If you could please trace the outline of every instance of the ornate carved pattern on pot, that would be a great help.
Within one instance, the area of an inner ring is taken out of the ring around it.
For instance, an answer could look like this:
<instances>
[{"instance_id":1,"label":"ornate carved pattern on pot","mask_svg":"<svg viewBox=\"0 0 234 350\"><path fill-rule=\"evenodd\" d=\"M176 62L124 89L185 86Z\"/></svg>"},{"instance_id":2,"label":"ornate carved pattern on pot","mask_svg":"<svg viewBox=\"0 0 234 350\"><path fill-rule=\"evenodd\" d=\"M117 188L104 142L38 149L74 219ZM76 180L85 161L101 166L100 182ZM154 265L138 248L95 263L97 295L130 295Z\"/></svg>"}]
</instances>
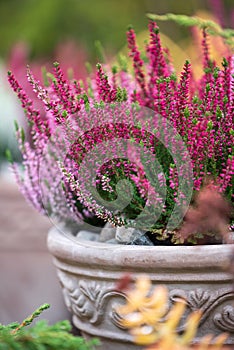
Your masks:
<instances>
[{"instance_id":1,"label":"ornate carved pattern on pot","mask_svg":"<svg viewBox=\"0 0 234 350\"><path fill-rule=\"evenodd\" d=\"M234 295L234 290L230 287L228 288L222 288L218 290L214 291L200 288L186 292L185 290L177 289L170 291L170 299L172 303L180 299L182 299L186 301L188 309L188 312L198 310L198 309L202 310L202 316L200 322L200 326L204 323L208 317L211 317L214 325L223 331L227 331L234 334L234 308L230 305L225 305L228 302L233 303ZM184 325L180 326L179 330L184 330ZM220 312L220 307L224 305L221 313ZM215 310L218 309L218 311Z\"/></svg>"},{"instance_id":2,"label":"ornate carved pattern on pot","mask_svg":"<svg viewBox=\"0 0 234 350\"><path fill-rule=\"evenodd\" d=\"M79 277L72 274L59 270L58 275L62 286L66 304L69 310L84 322L88 322L95 326L100 325L105 317L110 322L120 329L124 329L120 322L121 316L115 311L115 306L126 299L124 294L114 290L114 283L110 283L102 281L98 281L79 279ZM178 330L179 331L184 331L186 316L191 312L200 309L202 310L202 317L200 322L200 326L206 327L206 319L212 320L213 327L222 331L227 331L234 334L234 307L226 303L232 303L234 298L234 292L230 286L216 290L199 288L192 290L174 289L169 292L170 300L170 304L182 299L186 301L187 305L187 311Z\"/></svg>"},{"instance_id":3,"label":"ornate carved pattern on pot","mask_svg":"<svg viewBox=\"0 0 234 350\"><path fill-rule=\"evenodd\" d=\"M216 314L214 317L214 322L217 327L223 331L229 332L230 333L234 332L234 307L230 305L228 305L224 307L221 312Z\"/></svg>"},{"instance_id":4,"label":"ornate carved pattern on pot","mask_svg":"<svg viewBox=\"0 0 234 350\"><path fill-rule=\"evenodd\" d=\"M103 320L104 315L107 316L106 313L107 306L110 301L119 297L123 297L122 293L114 291L114 284L104 282L85 280L80 280L75 276L70 274L64 273L59 269L58 274L63 290L65 302L69 310L77 316L80 320L87 321L94 325L99 325Z\"/></svg>"},{"instance_id":5,"label":"ornate carved pattern on pot","mask_svg":"<svg viewBox=\"0 0 234 350\"><path fill-rule=\"evenodd\" d=\"M111 322L118 328L122 330L126 330L127 328L123 326L121 322L122 318L122 317L116 310L113 304L112 311L112 312L110 316ZM124 299L126 300L126 298L124 295Z\"/></svg>"}]
</instances>

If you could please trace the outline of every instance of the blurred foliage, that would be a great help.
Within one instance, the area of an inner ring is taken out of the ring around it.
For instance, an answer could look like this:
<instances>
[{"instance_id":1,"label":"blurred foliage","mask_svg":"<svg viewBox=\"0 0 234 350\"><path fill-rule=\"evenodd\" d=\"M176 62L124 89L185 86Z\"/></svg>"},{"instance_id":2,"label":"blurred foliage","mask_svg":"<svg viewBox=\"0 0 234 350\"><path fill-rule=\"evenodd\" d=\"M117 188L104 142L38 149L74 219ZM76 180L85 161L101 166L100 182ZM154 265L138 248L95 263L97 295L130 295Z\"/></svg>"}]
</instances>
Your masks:
<instances>
[{"instance_id":1,"label":"blurred foliage","mask_svg":"<svg viewBox=\"0 0 234 350\"><path fill-rule=\"evenodd\" d=\"M184 26L190 27L194 27L194 26L201 29L206 29L206 32L210 35L215 36L222 37L228 45L232 48L234 48L234 30L230 29L223 29L218 23L211 20L208 20L195 16L177 15L170 13L164 15L148 14L147 15L148 18L154 21L173 21L178 24Z\"/></svg>"},{"instance_id":2,"label":"blurred foliage","mask_svg":"<svg viewBox=\"0 0 234 350\"><path fill-rule=\"evenodd\" d=\"M101 0L85 0L87 1L76 0L0 0L0 35L1 39L0 56L5 57L9 54L11 47L16 43L20 41L26 41L31 46L31 58L50 56L57 44L68 39L73 39L82 44L88 50L90 59L95 59L95 40L100 40L105 48L107 48L109 54L115 53L121 48L125 41L125 30L128 24L132 24L137 32L145 29L147 22L146 13L150 12L162 14L166 12L170 12L188 14L194 14L198 9L211 7L209 0L191 0L186 2L183 0L173 1L175 0L158 1L152 0L121 0L117 1ZM182 35L186 35L184 28L179 28L170 23L165 23L161 25L161 31L167 35L170 33L173 39ZM233 0L222 0L227 15L232 6Z\"/></svg>"},{"instance_id":3,"label":"blurred foliage","mask_svg":"<svg viewBox=\"0 0 234 350\"><path fill-rule=\"evenodd\" d=\"M178 298L169 308L169 304L170 297L167 289L165 285L159 285L153 287L148 275L141 275L136 279L135 286L130 289L128 285L124 287L128 287L126 293L126 304L117 306L116 311L119 316L120 324L124 329L128 329L133 337L133 341L139 345L147 345L146 350L196 350L224 350L223 343L227 340L228 334L222 333L215 337L211 334L203 335L195 347L192 344L197 333L202 314L201 309L193 310L187 317L186 322L185 319L186 300ZM178 326L181 325L181 321L184 322L183 332L178 332Z\"/></svg>"}]
</instances>

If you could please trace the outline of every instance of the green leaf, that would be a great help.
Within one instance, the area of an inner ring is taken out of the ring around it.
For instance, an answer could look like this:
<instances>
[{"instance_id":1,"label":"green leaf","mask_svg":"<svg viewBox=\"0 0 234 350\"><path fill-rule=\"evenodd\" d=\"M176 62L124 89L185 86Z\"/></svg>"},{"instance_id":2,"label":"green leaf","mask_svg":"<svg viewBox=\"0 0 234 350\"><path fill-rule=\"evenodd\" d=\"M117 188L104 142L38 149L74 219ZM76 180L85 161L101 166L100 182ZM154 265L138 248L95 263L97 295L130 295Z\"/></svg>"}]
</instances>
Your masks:
<instances>
[{"instance_id":1,"label":"green leaf","mask_svg":"<svg viewBox=\"0 0 234 350\"><path fill-rule=\"evenodd\" d=\"M99 61L103 63L106 62L105 56L104 49L100 41L98 40L96 40L94 44L96 52L97 57Z\"/></svg>"},{"instance_id":2,"label":"green leaf","mask_svg":"<svg viewBox=\"0 0 234 350\"><path fill-rule=\"evenodd\" d=\"M7 159L9 163L13 163L13 159L12 154L10 150L11 149L6 149L5 154Z\"/></svg>"},{"instance_id":3,"label":"green leaf","mask_svg":"<svg viewBox=\"0 0 234 350\"><path fill-rule=\"evenodd\" d=\"M45 66L44 65L41 69L43 81L44 84L47 88L49 85L48 74Z\"/></svg>"},{"instance_id":4,"label":"green leaf","mask_svg":"<svg viewBox=\"0 0 234 350\"><path fill-rule=\"evenodd\" d=\"M19 126L17 121L15 119L14 121L15 131L17 132L19 130Z\"/></svg>"}]
</instances>

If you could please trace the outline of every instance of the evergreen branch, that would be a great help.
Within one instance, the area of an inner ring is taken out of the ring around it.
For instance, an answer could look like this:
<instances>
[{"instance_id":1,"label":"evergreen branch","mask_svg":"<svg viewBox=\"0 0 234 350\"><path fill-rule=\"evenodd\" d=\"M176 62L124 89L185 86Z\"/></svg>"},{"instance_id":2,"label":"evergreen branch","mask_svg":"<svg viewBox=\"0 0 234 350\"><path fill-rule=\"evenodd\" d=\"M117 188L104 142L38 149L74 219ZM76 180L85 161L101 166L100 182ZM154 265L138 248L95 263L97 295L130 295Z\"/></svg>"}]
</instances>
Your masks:
<instances>
[{"instance_id":1,"label":"evergreen branch","mask_svg":"<svg viewBox=\"0 0 234 350\"><path fill-rule=\"evenodd\" d=\"M19 326L12 331L12 334L16 334L19 330L26 326L30 325L33 321L35 318L39 317L42 312L50 307L50 305L48 304L43 304L37 309L29 316L24 320L23 320Z\"/></svg>"},{"instance_id":2,"label":"evergreen branch","mask_svg":"<svg viewBox=\"0 0 234 350\"><path fill-rule=\"evenodd\" d=\"M179 15L177 14L169 13L162 15L148 13L147 16L150 19L154 21L158 20L163 21L172 21L180 25L189 27L194 26L195 26L201 29L206 29L209 34L214 36L218 36L222 37L231 48L234 48L234 30L229 28L224 29L217 23L211 20L206 20L196 16Z\"/></svg>"}]
</instances>

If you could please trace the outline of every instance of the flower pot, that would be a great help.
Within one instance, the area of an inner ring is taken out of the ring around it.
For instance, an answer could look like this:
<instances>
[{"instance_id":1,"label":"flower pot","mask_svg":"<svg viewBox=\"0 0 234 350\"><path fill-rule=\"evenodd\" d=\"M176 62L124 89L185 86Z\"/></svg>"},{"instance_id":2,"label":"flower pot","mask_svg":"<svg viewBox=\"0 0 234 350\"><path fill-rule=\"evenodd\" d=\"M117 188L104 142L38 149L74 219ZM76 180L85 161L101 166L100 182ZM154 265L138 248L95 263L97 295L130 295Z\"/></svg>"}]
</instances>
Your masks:
<instances>
[{"instance_id":1,"label":"flower pot","mask_svg":"<svg viewBox=\"0 0 234 350\"><path fill-rule=\"evenodd\" d=\"M90 235L89 240L77 239L67 227L64 232L64 228L55 227L50 230L48 238L48 247L54 257L54 261L63 290L66 305L73 315L74 325L87 337L99 337L105 350L142 349L133 343L131 337L126 330L122 328L119 322L119 316L115 311L115 305L124 302L125 294L115 290L116 283L124 272L131 272L133 277L142 273L147 273L151 278L153 285L164 284L169 288L170 303L180 298L186 299L187 303L186 313L178 329L183 330L187 314L194 310L201 309L203 313L195 341L199 341L201 337L208 333L219 334L225 331L230 333L227 343L234 344L234 312L233 303L234 295L232 275L225 271L233 246L227 245L179 246L131 246L110 244L93 241L91 240L99 235L94 233Z\"/></svg>"}]
</instances>

